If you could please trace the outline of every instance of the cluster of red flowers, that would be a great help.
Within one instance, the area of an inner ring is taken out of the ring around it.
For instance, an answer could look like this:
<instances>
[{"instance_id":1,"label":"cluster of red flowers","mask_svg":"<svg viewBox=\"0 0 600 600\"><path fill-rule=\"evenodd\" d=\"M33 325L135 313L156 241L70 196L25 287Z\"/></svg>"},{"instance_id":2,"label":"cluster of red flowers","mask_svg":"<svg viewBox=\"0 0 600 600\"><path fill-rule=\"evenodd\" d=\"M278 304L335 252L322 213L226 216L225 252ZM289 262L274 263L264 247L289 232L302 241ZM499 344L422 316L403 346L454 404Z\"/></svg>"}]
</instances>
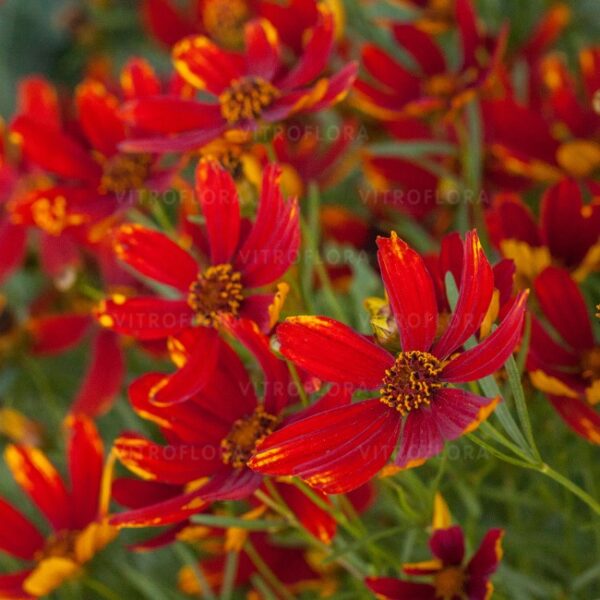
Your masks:
<instances>
[{"instance_id":1,"label":"cluster of red flowers","mask_svg":"<svg viewBox=\"0 0 600 600\"><path fill-rule=\"evenodd\" d=\"M471 0L405 2L409 22L386 13L360 29L334 0L203 0L184 7L169 0L141 2L146 33L171 56L171 69L160 74L145 57L130 57L117 77L91 69L71 93L37 74L23 78L18 87L15 114L3 126L0 139L0 279L7 285L34 269L43 283L25 311L0 294L0 358L55 356L82 344L90 353L87 367L65 413L69 484L42 451L38 424L13 408L0 408L0 431L13 438L4 455L12 476L46 519L50 533L43 533L16 507L0 499L0 549L23 562L22 567L0 577L0 597L15 600L45 597L68 579L80 577L88 561L127 528L147 528L150 535L130 546L132 552L185 543L202 549L201 560L179 572L179 589L209 598L223 588L252 589L252 598L297 598L342 594L345 568L361 587L349 592L399 600L486 600L493 594L490 579L500 562L503 530L491 529L467 563L463 529L453 524L442 496L431 496L430 560L386 569L355 564L334 547L338 533L379 502L379 483L397 480L445 451L446 444L473 432L497 410L514 422L499 390L519 367L529 411L537 411L543 395L568 427L588 444L600 444L600 352L593 315L600 255L600 48L583 47L573 70L555 47L569 21L569 8L559 3L542 15L525 41L510 43L510 24L484 29ZM102 441L94 421L113 415L116 403L129 405L140 419L129 416L128 429ZM304 536L302 544L282 545L271 528L294 528ZM363 270L381 277L380 297L367 297L375 287L358 278ZM325 568L306 553L313 546L334 565ZM355 3L366 16L376 2ZM356 295L365 312L351 311Z\"/></svg>"}]
</instances>

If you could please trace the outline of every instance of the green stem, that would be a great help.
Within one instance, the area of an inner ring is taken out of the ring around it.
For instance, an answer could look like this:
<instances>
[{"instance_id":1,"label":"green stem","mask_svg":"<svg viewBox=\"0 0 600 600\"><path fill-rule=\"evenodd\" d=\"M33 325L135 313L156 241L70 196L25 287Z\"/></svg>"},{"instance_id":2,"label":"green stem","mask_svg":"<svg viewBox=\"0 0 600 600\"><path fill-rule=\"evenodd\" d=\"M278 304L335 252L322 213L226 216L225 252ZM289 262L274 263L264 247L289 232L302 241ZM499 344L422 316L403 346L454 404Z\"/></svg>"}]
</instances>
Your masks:
<instances>
[{"instance_id":1,"label":"green stem","mask_svg":"<svg viewBox=\"0 0 600 600\"><path fill-rule=\"evenodd\" d=\"M201 591L202 597L208 600L217 600L208 581L199 563L198 559L188 547L181 543L175 545L175 551L179 556L182 562L190 567L196 578Z\"/></svg>"},{"instance_id":2,"label":"green stem","mask_svg":"<svg viewBox=\"0 0 600 600\"><path fill-rule=\"evenodd\" d=\"M238 565L239 553L232 551L228 552L225 564L223 581L221 586L220 595L220 600L229 600L232 596L234 588Z\"/></svg>"},{"instance_id":3,"label":"green stem","mask_svg":"<svg viewBox=\"0 0 600 600\"><path fill-rule=\"evenodd\" d=\"M262 558L250 540L248 539L245 543L244 548L245 552L250 558L262 578L273 588L277 595L285 600L294 600L294 596L289 591L286 586L282 583L269 566Z\"/></svg>"}]
</instances>

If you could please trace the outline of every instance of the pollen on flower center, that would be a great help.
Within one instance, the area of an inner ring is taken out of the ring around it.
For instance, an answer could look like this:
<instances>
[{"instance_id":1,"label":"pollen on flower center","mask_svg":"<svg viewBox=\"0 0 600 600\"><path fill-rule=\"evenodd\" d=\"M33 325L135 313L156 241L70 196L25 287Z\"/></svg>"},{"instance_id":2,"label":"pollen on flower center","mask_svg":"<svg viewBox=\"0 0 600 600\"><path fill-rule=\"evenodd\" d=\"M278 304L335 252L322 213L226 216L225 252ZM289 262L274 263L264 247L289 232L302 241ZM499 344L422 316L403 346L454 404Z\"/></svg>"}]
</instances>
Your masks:
<instances>
[{"instance_id":1,"label":"pollen on flower center","mask_svg":"<svg viewBox=\"0 0 600 600\"><path fill-rule=\"evenodd\" d=\"M404 415L424 404L429 405L434 391L443 385L439 378L441 371L441 365L438 359L430 353L418 351L402 352L398 355L394 364L386 372L380 391L380 401Z\"/></svg>"},{"instance_id":2,"label":"pollen on flower center","mask_svg":"<svg viewBox=\"0 0 600 600\"><path fill-rule=\"evenodd\" d=\"M31 207L31 211L34 222L41 229L50 235L59 236L66 227L79 225L83 223L85 219L82 215L77 215L69 214L67 204L67 200L64 196L60 195L52 198L42 197L34 201Z\"/></svg>"},{"instance_id":3,"label":"pollen on flower center","mask_svg":"<svg viewBox=\"0 0 600 600\"><path fill-rule=\"evenodd\" d=\"M434 584L437 598L444 600L451 600L455 598L461 598L465 581L465 573L461 567L449 567L442 570L435 575Z\"/></svg>"},{"instance_id":4,"label":"pollen on flower center","mask_svg":"<svg viewBox=\"0 0 600 600\"><path fill-rule=\"evenodd\" d=\"M220 315L227 314L237 316L243 297L242 291L241 274L233 269L229 263L209 267L198 276L197 280L192 283L189 289L188 304L196 314L196 323L205 326L215 326Z\"/></svg>"},{"instance_id":5,"label":"pollen on flower center","mask_svg":"<svg viewBox=\"0 0 600 600\"><path fill-rule=\"evenodd\" d=\"M147 178L151 161L151 157L146 154L118 154L104 162L103 167L103 172L99 188L100 193L121 193L142 188Z\"/></svg>"},{"instance_id":6,"label":"pollen on flower center","mask_svg":"<svg viewBox=\"0 0 600 600\"><path fill-rule=\"evenodd\" d=\"M78 536L81 535L79 531L64 530L53 534L48 538L44 547L40 552L40 560L42 559L55 557L60 558L68 558L76 561L76 548L75 548Z\"/></svg>"},{"instance_id":7,"label":"pollen on flower center","mask_svg":"<svg viewBox=\"0 0 600 600\"><path fill-rule=\"evenodd\" d=\"M260 77L244 77L233 82L231 86L222 93L219 97L222 117L230 124L235 124L245 120L258 119L262 114L265 108L269 107L275 99L279 96L279 92L272 84Z\"/></svg>"},{"instance_id":8,"label":"pollen on flower center","mask_svg":"<svg viewBox=\"0 0 600 600\"><path fill-rule=\"evenodd\" d=\"M253 455L257 445L270 434L271 434L280 420L277 416L267 413L262 405L259 405L251 416L239 419L234 423L230 432L227 437L223 439L221 443L222 459L224 463L236 468L244 467Z\"/></svg>"}]
</instances>

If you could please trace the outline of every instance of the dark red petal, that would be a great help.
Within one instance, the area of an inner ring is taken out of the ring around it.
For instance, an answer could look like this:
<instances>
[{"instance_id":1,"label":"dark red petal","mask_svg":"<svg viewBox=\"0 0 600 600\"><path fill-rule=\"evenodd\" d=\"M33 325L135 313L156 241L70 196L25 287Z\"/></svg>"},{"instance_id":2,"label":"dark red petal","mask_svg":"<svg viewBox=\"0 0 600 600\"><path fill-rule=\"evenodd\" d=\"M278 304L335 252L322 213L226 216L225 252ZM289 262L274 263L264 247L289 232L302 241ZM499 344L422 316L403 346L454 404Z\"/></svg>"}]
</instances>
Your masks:
<instances>
[{"instance_id":1,"label":"dark red petal","mask_svg":"<svg viewBox=\"0 0 600 600\"><path fill-rule=\"evenodd\" d=\"M446 71L446 62L440 49L431 36L412 25L396 24L393 28L393 33L396 41L408 51L415 59L425 75L432 76Z\"/></svg>"},{"instance_id":2,"label":"dark red petal","mask_svg":"<svg viewBox=\"0 0 600 600\"><path fill-rule=\"evenodd\" d=\"M14 120L10 130L19 135L22 150L26 158L37 166L47 170L61 177L78 181L84 181L94 184L98 183L101 172L101 168L84 148L70 137L29 117L21 116Z\"/></svg>"},{"instance_id":3,"label":"dark red petal","mask_svg":"<svg viewBox=\"0 0 600 600\"><path fill-rule=\"evenodd\" d=\"M436 391L435 398L432 403L430 409L437 423L438 428L444 440L452 440L475 429L483 420L487 418L498 403L498 399L492 398L486 398L458 388L444 388Z\"/></svg>"},{"instance_id":4,"label":"dark red petal","mask_svg":"<svg viewBox=\"0 0 600 600\"><path fill-rule=\"evenodd\" d=\"M104 413L109 409L120 390L124 377L125 371L124 356L117 336L112 331L100 331L95 338L91 352L92 358L70 411L73 414L84 414L89 417L94 418Z\"/></svg>"},{"instance_id":5,"label":"dark red petal","mask_svg":"<svg viewBox=\"0 0 600 600\"><path fill-rule=\"evenodd\" d=\"M496 570L502 557L502 539L505 532L501 529L491 529L487 532L478 549L471 559L468 564L467 571L471 577L482 577L486 578L492 575Z\"/></svg>"},{"instance_id":6,"label":"dark red petal","mask_svg":"<svg viewBox=\"0 0 600 600\"><path fill-rule=\"evenodd\" d=\"M187 293L191 284L195 281L198 275L198 265L195 259L187 252L163 233L135 224L125 224L118 228L114 235L114 248L118 258L145 276L173 287Z\"/></svg>"},{"instance_id":7,"label":"dark red petal","mask_svg":"<svg viewBox=\"0 0 600 600\"><path fill-rule=\"evenodd\" d=\"M32 569L31 569L15 573L0 575L0 595L6 600L35 600L35 597L28 594L23 587L26 580L32 573Z\"/></svg>"},{"instance_id":8,"label":"dark red petal","mask_svg":"<svg viewBox=\"0 0 600 600\"><path fill-rule=\"evenodd\" d=\"M436 596L435 588L431 585L422 583L409 582L393 578L369 577L365 579L365 583L370 590L379 598L386 600L435 600Z\"/></svg>"},{"instance_id":9,"label":"dark red petal","mask_svg":"<svg viewBox=\"0 0 600 600\"><path fill-rule=\"evenodd\" d=\"M246 53L247 67L248 74L260 77L267 81L272 80L280 65L280 48L278 32L268 20L264 19L257 19L247 24L245 30Z\"/></svg>"},{"instance_id":10,"label":"dark red petal","mask_svg":"<svg viewBox=\"0 0 600 600\"><path fill-rule=\"evenodd\" d=\"M503 193L495 196L491 207L487 213L488 225L495 244L500 247L503 240L516 240L524 242L533 247L541 246L542 242L538 225L531 210L517 194Z\"/></svg>"},{"instance_id":11,"label":"dark red petal","mask_svg":"<svg viewBox=\"0 0 600 600\"><path fill-rule=\"evenodd\" d=\"M85 80L76 88L76 103L79 121L84 133L93 149L98 151L106 157L110 157L117 152L117 146L126 137L125 126L118 114L119 100L105 88L103 84L95 80Z\"/></svg>"},{"instance_id":12,"label":"dark red petal","mask_svg":"<svg viewBox=\"0 0 600 600\"><path fill-rule=\"evenodd\" d=\"M289 318L277 328L277 336L280 342L282 354L313 375L323 380L360 388L375 389L380 386L386 371L394 362L393 356L347 326L327 317L302 316Z\"/></svg>"},{"instance_id":13,"label":"dark red petal","mask_svg":"<svg viewBox=\"0 0 600 600\"><path fill-rule=\"evenodd\" d=\"M15 225L5 220L5 222L0 223L0 283L11 274L15 268L19 266L23 260L26 248L26 229L19 225Z\"/></svg>"},{"instance_id":14,"label":"dark red petal","mask_svg":"<svg viewBox=\"0 0 600 600\"><path fill-rule=\"evenodd\" d=\"M480 46L482 41L478 31L475 11L473 6L471 0L456 0L456 18L459 31L462 50L462 64L461 69L467 69L477 66L478 61L476 53Z\"/></svg>"},{"instance_id":15,"label":"dark red petal","mask_svg":"<svg viewBox=\"0 0 600 600\"><path fill-rule=\"evenodd\" d=\"M365 44L362 50L362 55L363 65L373 78L382 83L387 87L395 91L404 96L406 101L414 98L418 90L418 79L415 75L411 73L402 65L396 61L386 52L373 44Z\"/></svg>"},{"instance_id":16,"label":"dark red petal","mask_svg":"<svg viewBox=\"0 0 600 600\"><path fill-rule=\"evenodd\" d=\"M593 334L585 300L575 283L567 271L557 267L548 267L534 280L534 288L542 310L550 323L568 344L579 352L592 348L594 344Z\"/></svg>"},{"instance_id":17,"label":"dark red petal","mask_svg":"<svg viewBox=\"0 0 600 600\"><path fill-rule=\"evenodd\" d=\"M285 90L291 90L296 89L309 83L322 73L326 66L333 47L334 35L334 24L333 15L327 10L322 10L319 22L311 31L310 36L304 48L301 56L292 70L282 79L276 82L278 87Z\"/></svg>"},{"instance_id":18,"label":"dark red petal","mask_svg":"<svg viewBox=\"0 0 600 600\"><path fill-rule=\"evenodd\" d=\"M245 62L242 54L222 50L208 38L204 36L190 36L179 41L172 49L172 60L179 74L191 85L198 89L205 90L211 94L218 95L231 85L235 81L245 75Z\"/></svg>"},{"instance_id":19,"label":"dark red petal","mask_svg":"<svg viewBox=\"0 0 600 600\"><path fill-rule=\"evenodd\" d=\"M80 342L88 329L91 323L89 315L85 314L66 314L32 318L29 323L28 327L33 339L32 353L42 355L59 353L71 348Z\"/></svg>"},{"instance_id":20,"label":"dark red petal","mask_svg":"<svg viewBox=\"0 0 600 600\"><path fill-rule=\"evenodd\" d=\"M356 79L358 72L358 62L352 61L329 78L325 80L326 86L321 97L316 102L310 101L297 112L318 112L343 100L351 89Z\"/></svg>"},{"instance_id":21,"label":"dark red petal","mask_svg":"<svg viewBox=\"0 0 600 600\"><path fill-rule=\"evenodd\" d=\"M443 360L459 347L477 331L485 316L491 301L494 288L494 281L492 269L486 257L476 232L472 231L467 233L464 244L464 256L459 295L455 310L447 329L432 349L432 354Z\"/></svg>"},{"instance_id":22,"label":"dark red petal","mask_svg":"<svg viewBox=\"0 0 600 600\"><path fill-rule=\"evenodd\" d=\"M231 262L233 254L238 245L241 224L239 200L235 183L230 174L214 162L206 161L201 161L198 165L196 172L196 190L206 225L212 264L217 265Z\"/></svg>"},{"instance_id":23,"label":"dark red petal","mask_svg":"<svg viewBox=\"0 0 600 600\"><path fill-rule=\"evenodd\" d=\"M356 488L370 480L385 465L395 446L401 423L400 416L374 399L321 412L315 415L295 421L272 434L259 447L248 465L262 473L274 475L296 475L304 479L312 486L326 493L344 493Z\"/></svg>"},{"instance_id":24,"label":"dark red petal","mask_svg":"<svg viewBox=\"0 0 600 600\"><path fill-rule=\"evenodd\" d=\"M137 475L145 479L170 484L185 484L213 474L222 466L220 446L216 445L205 444L193 445L189 444L159 445L136 433L124 433L114 442L114 450L121 463Z\"/></svg>"},{"instance_id":25,"label":"dark red petal","mask_svg":"<svg viewBox=\"0 0 600 600\"><path fill-rule=\"evenodd\" d=\"M213 374L219 358L218 332L211 328L200 327L193 329L196 339L184 365L177 370L174 374L164 378L151 393L151 400L153 404L165 406L176 404L187 400L199 392L206 386Z\"/></svg>"},{"instance_id":26,"label":"dark red petal","mask_svg":"<svg viewBox=\"0 0 600 600\"><path fill-rule=\"evenodd\" d=\"M433 414L425 409L418 409L409 413L404 423L399 450L394 462L398 466L405 469L415 467L420 465L430 458L440 453L444 445L444 440L438 428L436 419Z\"/></svg>"},{"instance_id":27,"label":"dark red petal","mask_svg":"<svg viewBox=\"0 0 600 600\"><path fill-rule=\"evenodd\" d=\"M140 508L167 500L180 494L180 487L151 481L123 477L114 480L112 484L112 490L111 497L119 504L127 508L134 509Z\"/></svg>"},{"instance_id":28,"label":"dark red petal","mask_svg":"<svg viewBox=\"0 0 600 600\"><path fill-rule=\"evenodd\" d=\"M70 528L72 520L71 509L72 504L65 486L58 472L41 451L35 448L15 445L9 445L5 451L5 460L14 479L44 515L56 531Z\"/></svg>"},{"instance_id":29,"label":"dark red petal","mask_svg":"<svg viewBox=\"0 0 600 600\"><path fill-rule=\"evenodd\" d=\"M528 360L534 359L542 365L556 367L568 367L568 371L575 372L579 366L580 358L577 352L570 351L555 341L543 327L537 318L531 317L531 334Z\"/></svg>"},{"instance_id":30,"label":"dark red petal","mask_svg":"<svg viewBox=\"0 0 600 600\"><path fill-rule=\"evenodd\" d=\"M168 0L144 0L142 8L145 22L150 31L159 41L163 42L166 46L170 47L184 37L195 33L196 29L195 24L191 20L174 8L172 3Z\"/></svg>"},{"instance_id":31,"label":"dark red petal","mask_svg":"<svg viewBox=\"0 0 600 600\"><path fill-rule=\"evenodd\" d=\"M285 200L280 189L279 182L281 175L281 168L276 165L269 165L264 171L259 205L256 219L252 228L238 252L235 261L235 268L243 273L243 283L249 287L258 287L274 281L281 277L296 260L300 243L300 228L297 200Z\"/></svg>"},{"instance_id":32,"label":"dark red petal","mask_svg":"<svg viewBox=\"0 0 600 600\"><path fill-rule=\"evenodd\" d=\"M512 307L496 330L482 342L473 348L464 352L447 364L443 369L441 377L445 381L457 383L473 381L491 374L503 366L514 350L521 336L528 292L523 292L516 298Z\"/></svg>"},{"instance_id":33,"label":"dark red petal","mask_svg":"<svg viewBox=\"0 0 600 600\"><path fill-rule=\"evenodd\" d=\"M576 433L590 442L600 445L600 415L582 399L563 396L555 396L549 395L548 399L565 423Z\"/></svg>"},{"instance_id":34,"label":"dark red petal","mask_svg":"<svg viewBox=\"0 0 600 600\"><path fill-rule=\"evenodd\" d=\"M464 557L465 549L464 535L460 526L454 526L446 529L439 529L435 530L430 539L429 543L432 554L438 558L446 565L461 565Z\"/></svg>"},{"instance_id":35,"label":"dark red petal","mask_svg":"<svg viewBox=\"0 0 600 600\"><path fill-rule=\"evenodd\" d=\"M67 452L71 487L72 509L72 526L76 529L82 529L98 518L101 486L103 472L104 458L103 444L95 425L89 418L82 415L78 415L69 417L67 424L69 435L68 448Z\"/></svg>"},{"instance_id":36,"label":"dark red petal","mask_svg":"<svg viewBox=\"0 0 600 600\"><path fill-rule=\"evenodd\" d=\"M421 256L396 235L393 231L390 238L377 237L379 264L384 284L399 330L403 351L428 351L435 337L438 317L434 284Z\"/></svg>"},{"instance_id":37,"label":"dark red petal","mask_svg":"<svg viewBox=\"0 0 600 600\"><path fill-rule=\"evenodd\" d=\"M127 299L117 295L110 299L101 302L95 310L94 315L101 325L121 334L128 335L140 340L162 339L175 334L189 327L192 323L194 314L186 301L168 300L152 297L143 297Z\"/></svg>"},{"instance_id":38,"label":"dark red petal","mask_svg":"<svg viewBox=\"0 0 600 600\"><path fill-rule=\"evenodd\" d=\"M45 539L28 519L4 500L0 498L0 550L18 558L26 560L33 560L37 552L43 549L45 543ZM2 587L0 583L0 591Z\"/></svg>"}]
</instances>

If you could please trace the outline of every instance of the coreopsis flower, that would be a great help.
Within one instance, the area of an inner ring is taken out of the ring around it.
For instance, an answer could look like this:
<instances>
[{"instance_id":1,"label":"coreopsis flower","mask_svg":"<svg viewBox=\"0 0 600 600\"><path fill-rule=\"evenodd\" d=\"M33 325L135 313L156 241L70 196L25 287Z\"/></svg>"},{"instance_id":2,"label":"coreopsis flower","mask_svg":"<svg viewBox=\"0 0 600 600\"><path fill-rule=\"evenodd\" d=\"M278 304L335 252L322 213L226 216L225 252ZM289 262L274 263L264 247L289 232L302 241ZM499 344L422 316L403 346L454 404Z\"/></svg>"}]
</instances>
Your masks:
<instances>
[{"instance_id":1,"label":"coreopsis flower","mask_svg":"<svg viewBox=\"0 0 600 600\"><path fill-rule=\"evenodd\" d=\"M70 486L65 483L57 470L40 450L24 445L9 445L5 451L6 462L15 480L41 513L47 523L49 531L40 530L12 505L0 499L1 526L0 531L0 549L23 563L23 569L15 573L0 575L0 596L4 598L27 599L46 596L68 579L77 576L84 565L116 536L116 529L110 526L105 519L105 507L101 501L104 463L102 442L92 422L84 416L71 417L67 424L69 435L67 454Z\"/></svg>"},{"instance_id":2,"label":"coreopsis flower","mask_svg":"<svg viewBox=\"0 0 600 600\"><path fill-rule=\"evenodd\" d=\"M177 486L178 494L161 502L117 515L110 521L119 526L135 527L176 523L184 520L213 501L244 499L252 495L262 483L264 476L251 470L247 465L258 443L285 422L284 410L298 399L285 362L275 357L268 345L268 338L260 333L255 323L241 319L229 321L228 326L237 339L245 345L261 366L264 376L264 398L258 396L240 359L225 342L219 341L219 360L204 388L185 403L168 406L157 406L152 401L152 389L161 378L160 374L152 373L143 376L130 387L131 404L138 414L158 423L167 441L166 445L158 444L136 433L127 432L115 441L115 452L120 461L134 473L153 483ZM332 535L330 524L324 530L322 512L313 504L307 508L300 495L291 493L285 495L304 517L307 527L321 538ZM323 398L312 410L322 410L345 400L344 396L331 394Z\"/></svg>"},{"instance_id":3,"label":"coreopsis flower","mask_svg":"<svg viewBox=\"0 0 600 600\"><path fill-rule=\"evenodd\" d=\"M596 186L595 177L600 167L600 116L594 108L597 98L598 82L600 78L600 48L587 48L580 52L581 81L574 81L560 57L552 56L545 59L540 66L542 80L548 92L542 99L540 106L516 100L510 92L505 98L483 102L483 120L488 151L494 162L496 171L521 178L526 182L554 183L566 177L580 179L592 187ZM528 136L520 135L519 126L525 121L528 126Z\"/></svg>"},{"instance_id":4,"label":"coreopsis flower","mask_svg":"<svg viewBox=\"0 0 600 600\"><path fill-rule=\"evenodd\" d=\"M94 80L84 80L77 88L75 98L77 117L75 122L49 122L40 120L36 114L30 111L18 114L9 127L11 139L17 146L27 164L46 174L46 181L11 200L8 210L12 221L27 227L35 227L51 238L65 237L77 245L96 244L106 232L106 220L119 210L123 210L134 204L144 190L162 188L167 183L170 173L159 166L156 157L149 154L122 154L117 147L127 136L127 128L119 118L117 112L122 98L136 98L158 93L161 85L150 65L141 59L132 59L121 72L122 87L120 97L110 91L104 84Z\"/></svg>"},{"instance_id":5,"label":"coreopsis flower","mask_svg":"<svg viewBox=\"0 0 600 600\"><path fill-rule=\"evenodd\" d=\"M357 71L357 63L350 63L329 78L322 76L332 51L334 35L333 15L326 8L320 8L319 22L312 28L301 57L289 69L282 64L282 49L277 30L265 19L253 20L245 27L245 53L225 51L204 36L193 36L185 38L176 44L172 51L173 63L178 72L189 84L209 97L210 101L159 96L137 100L124 106L121 113L126 122L156 135L128 141L120 146L131 152L156 152L181 151L198 148L232 129L254 130L264 123L278 123L295 114L320 111L339 101L345 96L353 82Z\"/></svg>"},{"instance_id":6,"label":"coreopsis flower","mask_svg":"<svg viewBox=\"0 0 600 600\"><path fill-rule=\"evenodd\" d=\"M284 275L297 256L300 239L297 201L284 201L278 183L281 170L273 164L265 170L256 220L249 229L241 218L239 197L232 177L215 163L200 161L196 174L197 192L205 222L209 256L204 263L162 233L137 225L122 225L115 234L115 247L118 257L141 274L176 290L180 298L170 299L153 296L127 298L119 293L100 303L96 311L96 319L105 327L140 340L154 340L176 335L186 335L195 340L193 353L175 375L163 381L155 396L157 402L178 402L184 400L203 386L203 376L210 375L210 349L214 348L216 331L225 317L240 317L252 319L264 330L268 330L277 314L285 286L281 284L277 293L258 293L254 291L272 283Z\"/></svg>"},{"instance_id":7,"label":"coreopsis flower","mask_svg":"<svg viewBox=\"0 0 600 600\"><path fill-rule=\"evenodd\" d=\"M546 190L542 198L537 219L519 195L513 194L500 194L495 197L487 215L488 228L493 242L505 257L512 259L516 265L518 280L522 286L529 284L546 266L555 265L568 269L576 280L580 281L600 268L600 202L595 196L586 204L580 185L573 179L564 179Z\"/></svg>"},{"instance_id":8,"label":"coreopsis flower","mask_svg":"<svg viewBox=\"0 0 600 600\"><path fill-rule=\"evenodd\" d=\"M475 96L482 88L488 84L498 68L506 43L507 29L503 28L489 53L484 36L479 32L473 7L470 0L456 0L455 9L462 53L462 60L457 70L450 68L443 51L436 39L413 24L397 23L392 25L392 33L396 42L416 62L416 69L408 69L392 55L371 43L366 44L362 51L363 65L371 78L359 79L355 85L356 104L367 113L379 119L392 120L408 116L422 117L437 113L446 114L459 108Z\"/></svg>"},{"instance_id":9,"label":"coreopsis flower","mask_svg":"<svg viewBox=\"0 0 600 600\"><path fill-rule=\"evenodd\" d=\"M546 326L536 317L532 317L531 341L527 363L527 369L534 386L546 393L551 404L569 427L578 434L593 443L600 444L600 417L594 407L600 402L600 347L595 340L590 316L583 296L566 270L551 266L545 269L535 280L534 289L541 308L541 314L552 329Z\"/></svg>"},{"instance_id":10,"label":"coreopsis flower","mask_svg":"<svg viewBox=\"0 0 600 600\"><path fill-rule=\"evenodd\" d=\"M465 542L463 530L460 526L450 526L449 515L436 522L441 517L436 509L434 513L433 532L429 540L429 546L433 556L431 560L420 562L402 564L402 570L405 575L422 578L426 577L433 580L429 583L391 577L370 577L365 580L366 585L377 597L383 600L480 600L490 600L494 589L490 579L497 569L502 557L502 540L504 533L502 529L489 529L473 556L465 563Z\"/></svg>"},{"instance_id":11,"label":"coreopsis flower","mask_svg":"<svg viewBox=\"0 0 600 600\"><path fill-rule=\"evenodd\" d=\"M520 338L527 293L520 293L496 330L475 347L461 351L461 347L477 331L488 311L494 286L492 269L483 252L476 233L472 230L465 238L463 265L456 308L443 333L438 337L438 310L434 284L422 258L394 233L388 238L378 238L378 258L385 287L399 331L402 351L394 355L340 322L326 317L310 316L290 317L276 329L282 354L312 375L337 387L378 391L377 397L346 405L298 420L266 437L249 463L251 468L266 474L299 476L316 488L329 493L343 493L368 481L385 465L399 442L399 447L394 462L399 469L417 466L441 451L445 443L473 430L492 412L500 398L485 398L454 385L477 380L493 373L505 363Z\"/></svg>"}]
</instances>

